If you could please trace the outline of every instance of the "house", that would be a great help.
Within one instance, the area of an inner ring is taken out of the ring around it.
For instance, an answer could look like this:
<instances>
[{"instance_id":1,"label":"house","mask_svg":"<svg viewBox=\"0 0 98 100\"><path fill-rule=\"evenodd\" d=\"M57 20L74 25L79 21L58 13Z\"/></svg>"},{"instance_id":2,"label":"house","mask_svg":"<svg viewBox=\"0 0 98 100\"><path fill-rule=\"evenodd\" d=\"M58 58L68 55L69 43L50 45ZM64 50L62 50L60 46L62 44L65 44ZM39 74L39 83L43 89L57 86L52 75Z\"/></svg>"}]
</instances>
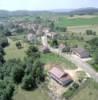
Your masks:
<instances>
[{"instance_id":1,"label":"house","mask_svg":"<svg viewBox=\"0 0 98 100\"><path fill-rule=\"evenodd\" d=\"M62 52L66 47L62 42L59 46L59 50Z\"/></svg>"},{"instance_id":2,"label":"house","mask_svg":"<svg viewBox=\"0 0 98 100\"><path fill-rule=\"evenodd\" d=\"M42 32L45 33L49 33L50 32L50 28L46 27L44 28L43 28Z\"/></svg>"},{"instance_id":3,"label":"house","mask_svg":"<svg viewBox=\"0 0 98 100\"><path fill-rule=\"evenodd\" d=\"M72 80L71 76L67 73L66 73L60 69L56 67L53 67L49 72L50 77L60 84L60 85L65 86L69 85L73 80Z\"/></svg>"},{"instance_id":4,"label":"house","mask_svg":"<svg viewBox=\"0 0 98 100\"><path fill-rule=\"evenodd\" d=\"M48 47L48 43L47 36L43 36L41 37L42 41L42 45L45 47Z\"/></svg>"},{"instance_id":5,"label":"house","mask_svg":"<svg viewBox=\"0 0 98 100\"><path fill-rule=\"evenodd\" d=\"M49 32L45 34L46 36L53 39L57 37L58 35L58 33L54 32Z\"/></svg>"},{"instance_id":6,"label":"house","mask_svg":"<svg viewBox=\"0 0 98 100\"><path fill-rule=\"evenodd\" d=\"M86 50L84 48L78 47L77 48L73 48L71 49L72 53L80 57L81 58L86 58L90 57L90 53Z\"/></svg>"},{"instance_id":7,"label":"house","mask_svg":"<svg viewBox=\"0 0 98 100\"><path fill-rule=\"evenodd\" d=\"M36 39L36 35L32 33L29 33L27 36L27 40L30 42L37 40Z\"/></svg>"}]
</instances>

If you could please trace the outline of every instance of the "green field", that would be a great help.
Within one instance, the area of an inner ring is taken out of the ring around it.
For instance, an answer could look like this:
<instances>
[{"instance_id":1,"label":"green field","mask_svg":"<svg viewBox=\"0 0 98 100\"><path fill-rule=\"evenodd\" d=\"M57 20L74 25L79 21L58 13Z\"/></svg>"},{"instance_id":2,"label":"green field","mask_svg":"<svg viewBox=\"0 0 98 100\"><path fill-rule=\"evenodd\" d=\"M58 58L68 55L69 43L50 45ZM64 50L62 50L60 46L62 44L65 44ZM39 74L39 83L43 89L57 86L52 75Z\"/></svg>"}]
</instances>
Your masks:
<instances>
[{"instance_id":1,"label":"green field","mask_svg":"<svg viewBox=\"0 0 98 100\"><path fill-rule=\"evenodd\" d=\"M71 100L98 100L98 84L96 83L92 80L89 81L85 84L87 85L83 87L85 88L80 89L78 93L76 95L75 93L75 97L74 95Z\"/></svg>"},{"instance_id":2,"label":"green field","mask_svg":"<svg viewBox=\"0 0 98 100\"><path fill-rule=\"evenodd\" d=\"M46 91L43 89L42 90L38 89L37 89L33 91L26 91L22 90L19 86L18 89L17 89L13 98L13 100L51 100L48 95Z\"/></svg>"},{"instance_id":3,"label":"green field","mask_svg":"<svg viewBox=\"0 0 98 100\"><path fill-rule=\"evenodd\" d=\"M16 41L10 40L9 42L9 46L5 48L5 54L6 52L5 59L7 60L15 58L18 59L18 58L22 59L26 56L25 52L28 48L29 45L26 43L21 42L23 47L24 48L19 49L17 48L15 44L16 44Z\"/></svg>"},{"instance_id":4,"label":"green field","mask_svg":"<svg viewBox=\"0 0 98 100\"><path fill-rule=\"evenodd\" d=\"M98 24L98 17L90 18L86 19L88 18L81 18L69 19L66 17L61 17L58 19L59 20L55 22L56 26L61 26L59 27L63 26L61 27L70 26L74 26L83 25L87 25Z\"/></svg>"},{"instance_id":5,"label":"green field","mask_svg":"<svg viewBox=\"0 0 98 100\"><path fill-rule=\"evenodd\" d=\"M49 54L41 54L41 61L47 64L48 63L53 63L60 64L66 68L71 69L75 69L76 67L74 64L62 57L58 55L51 53L47 53Z\"/></svg>"}]
</instances>

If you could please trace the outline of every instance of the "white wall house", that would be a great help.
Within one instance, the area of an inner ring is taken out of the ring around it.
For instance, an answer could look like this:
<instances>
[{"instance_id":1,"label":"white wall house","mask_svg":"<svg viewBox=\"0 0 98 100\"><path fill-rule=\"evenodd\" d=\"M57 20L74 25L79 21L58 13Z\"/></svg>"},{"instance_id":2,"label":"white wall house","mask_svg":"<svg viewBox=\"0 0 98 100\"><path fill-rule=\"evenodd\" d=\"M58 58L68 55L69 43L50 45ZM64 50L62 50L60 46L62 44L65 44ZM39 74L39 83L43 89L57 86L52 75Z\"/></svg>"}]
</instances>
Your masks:
<instances>
[{"instance_id":1,"label":"white wall house","mask_svg":"<svg viewBox=\"0 0 98 100\"><path fill-rule=\"evenodd\" d=\"M42 41L42 45L46 47L48 47L48 45L47 36L43 36L41 37Z\"/></svg>"},{"instance_id":2,"label":"white wall house","mask_svg":"<svg viewBox=\"0 0 98 100\"><path fill-rule=\"evenodd\" d=\"M31 33L30 32L27 36L27 40L30 41L34 40L33 39L33 34Z\"/></svg>"}]
</instances>

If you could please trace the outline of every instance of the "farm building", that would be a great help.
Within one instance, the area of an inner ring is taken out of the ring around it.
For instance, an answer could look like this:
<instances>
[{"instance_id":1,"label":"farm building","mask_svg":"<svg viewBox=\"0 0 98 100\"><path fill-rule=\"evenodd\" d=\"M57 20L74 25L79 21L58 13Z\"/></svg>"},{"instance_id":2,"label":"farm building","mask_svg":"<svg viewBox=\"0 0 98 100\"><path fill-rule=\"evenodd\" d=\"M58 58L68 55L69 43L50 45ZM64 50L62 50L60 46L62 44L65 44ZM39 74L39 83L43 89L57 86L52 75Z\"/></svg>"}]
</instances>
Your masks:
<instances>
[{"instance_id":1,"label":"farm building","mask_svg":"<svg viewBox=\"0 0 98 100\"><path fill-rule=\"evenodd\" d=\"M90 57L90 53L86 50L83 48L77 47L79 48L73 48L71 49L72 53L80 57L81 58L86 58Z\"/></svg>"},{"instance_id":2,"label":"farm building","mask_svg":"<svg viewBox=\"0 0 98 100\"><path fill-rule=\"evenodd\" d=\"M49 75L56 81L61 85L63 86L67 86L69 84L73 81L71 77L68 73L66 73L60 69L56 67L54 67L49 71Z\"/></svg>"}]
</instances>

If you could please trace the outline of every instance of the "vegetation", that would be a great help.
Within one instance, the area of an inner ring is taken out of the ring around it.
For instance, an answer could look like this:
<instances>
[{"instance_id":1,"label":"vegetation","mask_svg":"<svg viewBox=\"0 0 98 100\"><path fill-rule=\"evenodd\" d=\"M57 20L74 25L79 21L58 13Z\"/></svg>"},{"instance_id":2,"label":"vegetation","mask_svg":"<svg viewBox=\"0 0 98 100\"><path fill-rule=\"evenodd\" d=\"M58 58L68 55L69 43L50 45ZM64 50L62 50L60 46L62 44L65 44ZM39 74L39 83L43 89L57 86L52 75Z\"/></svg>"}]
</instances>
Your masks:
<instances>
[{"instance_id":1,"label":"vegetation","mask_svg":"<svg viewBox=\"0 0 98 100\"><path fill-rule=\"evenodd\" d=\"M97 98L98 88L98 84L94 81L91 79L87 81L83 86L71 99L72 100L97 100L98 96Z\"/></svg>"},{"instance_id":2,"label":"vegetation","mask_svg":"<svg viewBox=\"0 0 98 100\"><path fill-rule=\"evenodd\" d=\"M62 95L66 98L65 99L69 100L70 97L72 97L79 87L80 86L76 83L73 83L72 85L67 92L66 92Z\"/></svg>"},{"instance_id":3,"label":"vegetation","mask_svg":"<svg viewBox=\"0 0 98 100\"><path fill-rule=\"evenodd\" d=\"M41 54L41 60L42 62L47 64L48 63L53 63L60 64L66 68L71 69L75 69L77 67L75 65L64 58L58 55L51 53L47 53L49 54Z\"/></svg>"},{"instance_id":4,"label":"vegetation","mask_svg":"<svg viewBox=\"0 0 98 100\"><path fill-rule=\"evenodd\" d=\"M29 49L27 51L27 55L29 58L26 57L22 62L20 59L14 59L6 61L3 62L4 58L2 57L5 56L1 54L0 57L0 100L11 100L11 99L13 95L15 84L18 85L16 84L21 84L21 86L23 89L30 90L37 88L43 81L44 83L45 78L44 69L43 70L43 65L39 60L40 54L37 48L35 47L29 47ZM0 51L3 52L3 49Z\"/></svg>"},{"instance_id":5,"label":"vegetation","mask_svg":"<svg viewBox=\"0 0 98 100\"><path fill-rule=\"evenodd\" d=\"M98 17L92 18L87 18L89 19L85 18L81 18L69 19L66 17L63 17L59 18L59 20L54 24L57 26L61 26L59 27L63 26L61 27L68 26L72 26L85 25L89 25L98 24Z\"/></svg>"},{"instance_id":6,"label":"vegetation","mask_svg":"<svg viewBox=\"0 0 98 100\"><path fill-rule=\"evenodd\" d=\"M89 43L91 47L90 48L91 54L92 52L93 62L91 63L95 70L98 71L98 48L97 50L98 46L98 38L97 37L87 42Z\"/></svg>"}]
</instances>

